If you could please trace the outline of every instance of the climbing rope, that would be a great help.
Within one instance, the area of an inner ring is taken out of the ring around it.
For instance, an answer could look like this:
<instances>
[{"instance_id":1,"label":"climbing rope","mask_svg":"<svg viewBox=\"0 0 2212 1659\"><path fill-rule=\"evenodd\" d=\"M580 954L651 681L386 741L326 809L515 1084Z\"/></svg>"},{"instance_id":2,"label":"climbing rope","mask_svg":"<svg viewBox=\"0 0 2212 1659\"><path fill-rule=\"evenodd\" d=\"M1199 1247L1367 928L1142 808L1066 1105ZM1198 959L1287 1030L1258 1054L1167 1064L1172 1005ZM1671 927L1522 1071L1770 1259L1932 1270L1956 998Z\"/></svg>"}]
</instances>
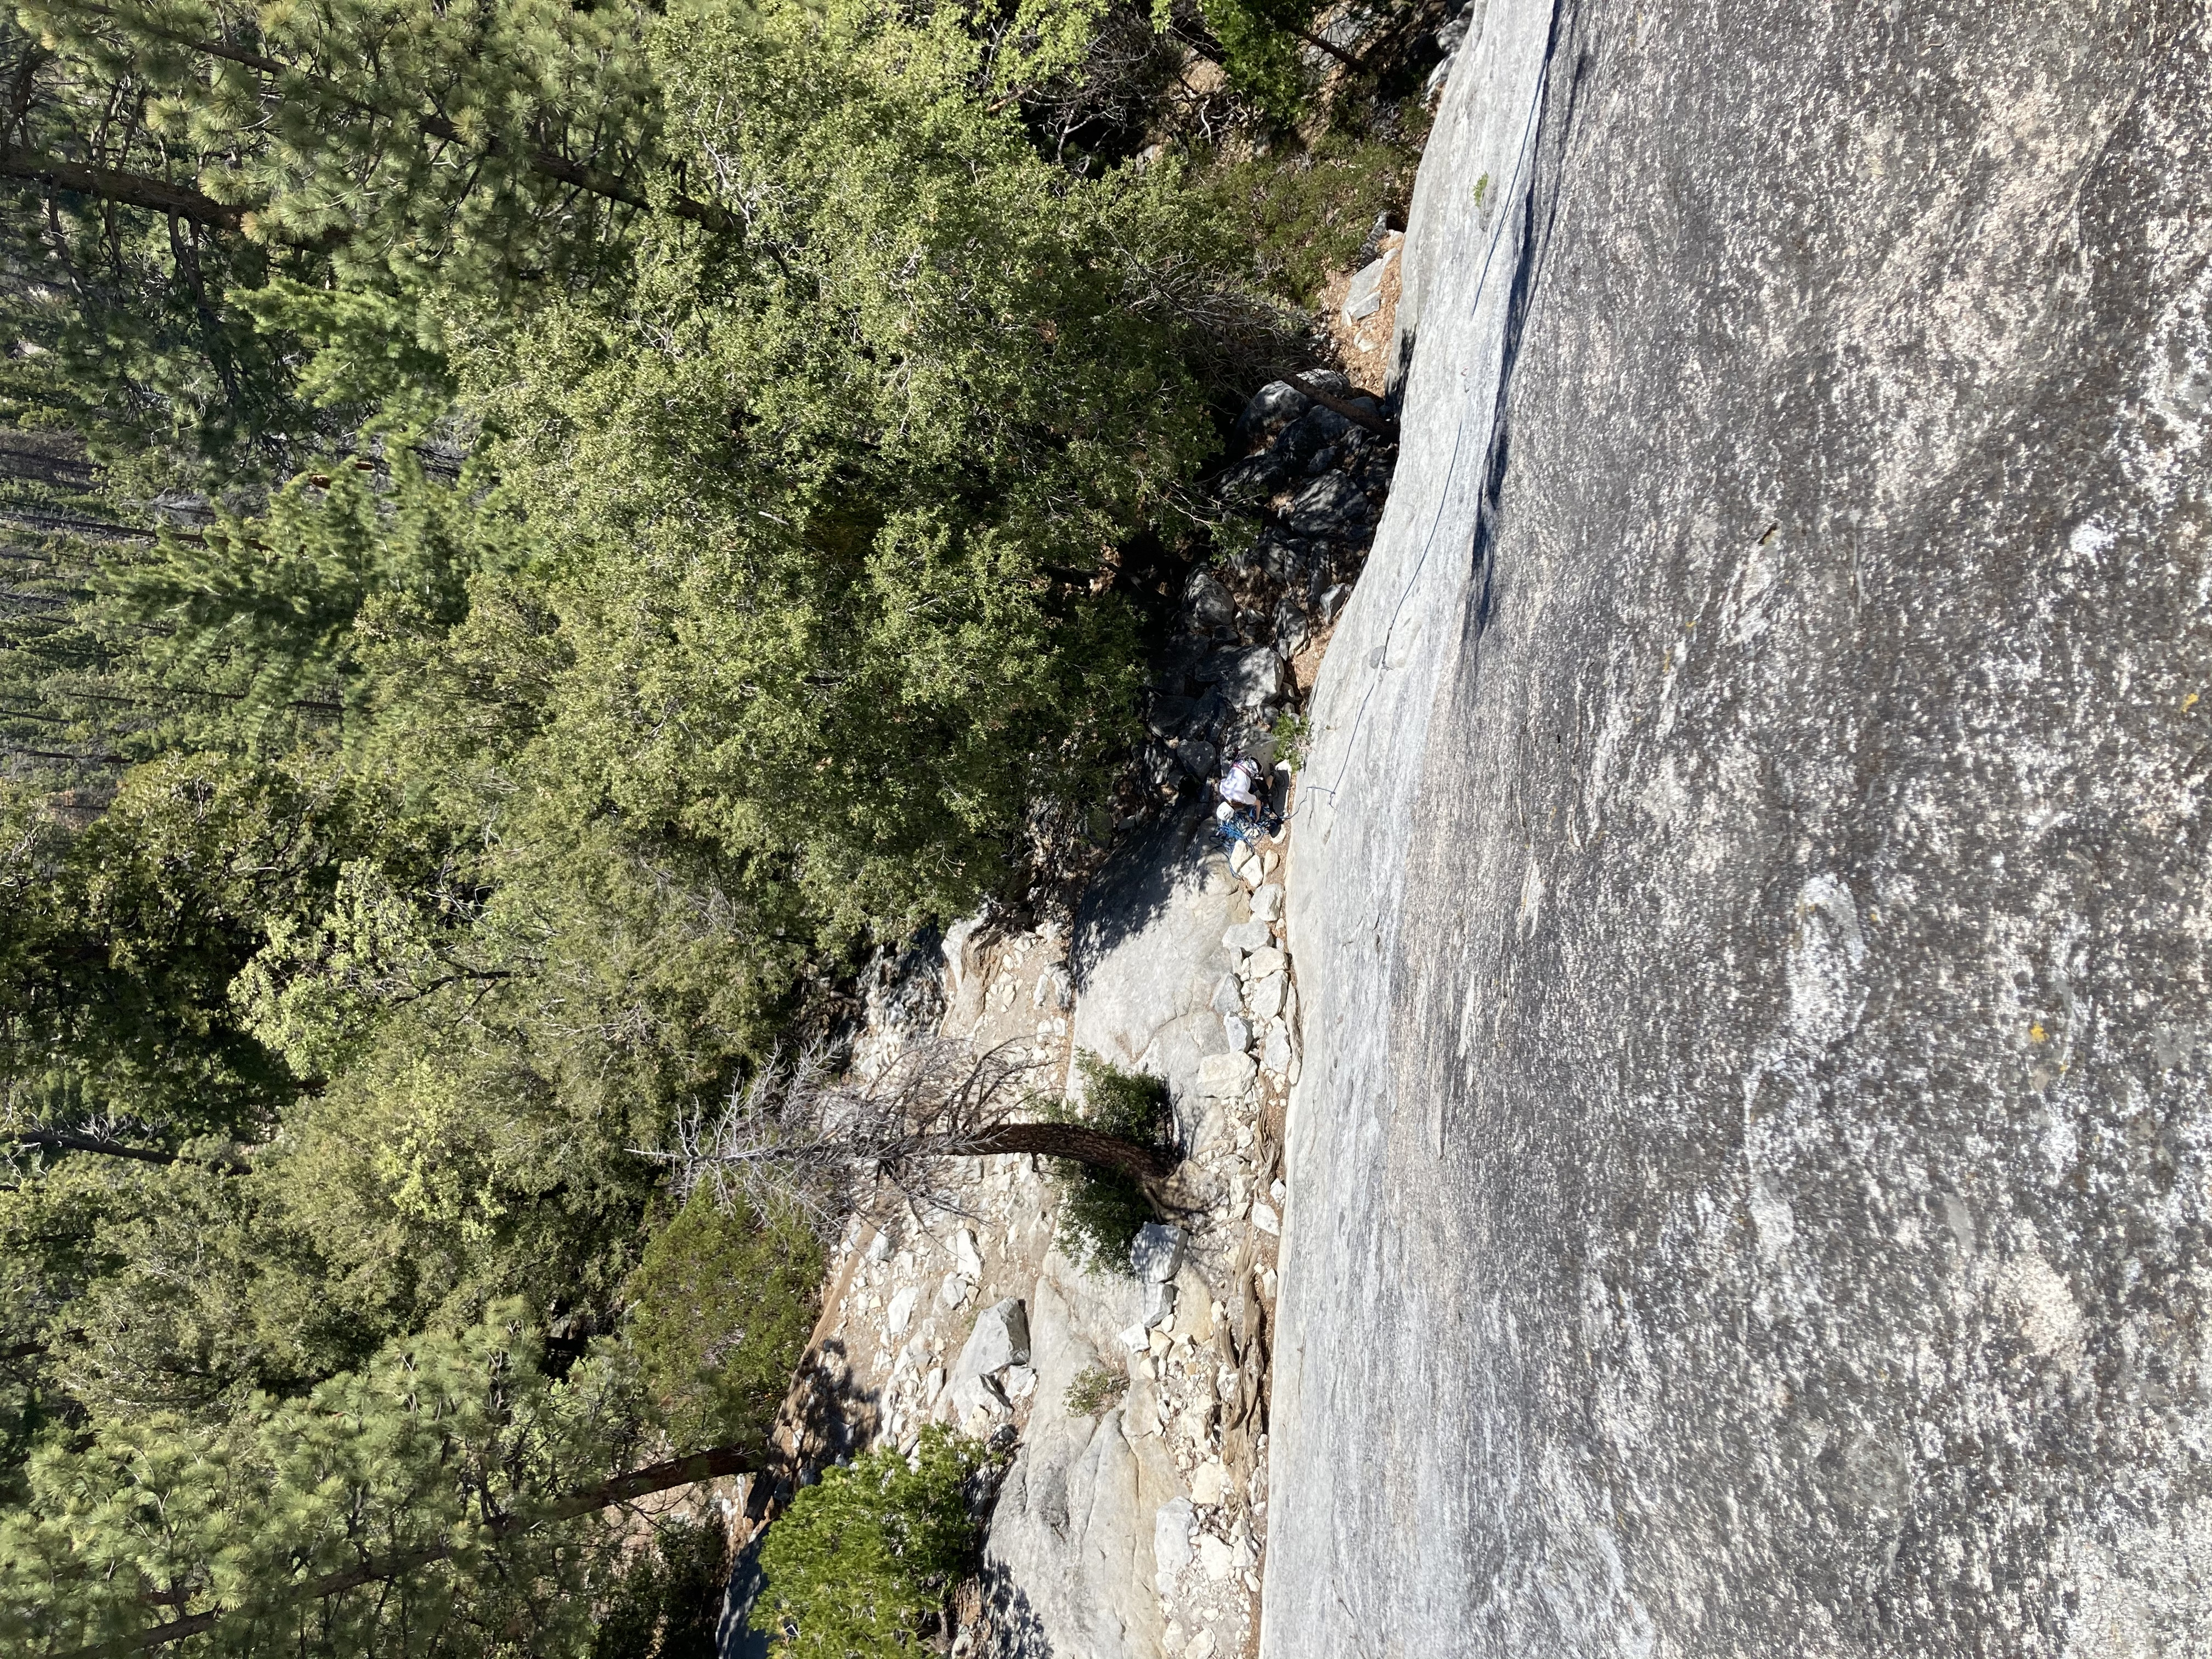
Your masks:
<instances>
[{"instance_id":1,"label":"climbing rope","mask_svg":"<svg viewBox=\"0 0 2212 1659\"><path fill-rule=\"evenodd\" d=\"M1387 665L1389 649L1404 608L1418 584L1431 551L1456 473L1470 420L1464 398L1451 453L1432 520L1419 557L1392 611L1382 641L1373 659L1378 670ZM1547 70L1538 75L1509 185L1499 199L1501 204L1517 199L1522 173L1530 159L1531 142L1547 81ZM1311 786L1311 793L1334 798L1349 768L1354 742L1380 678L1371 678L1345 740L1345 753L1334 784ZM1501 216L1499 230L1492 235L1468 312L1470 318L1477 314L1508 220ZM1308 788L1302 787L1285 822L1294 819L1304 806Z\"/></svg>"}]
</instances>

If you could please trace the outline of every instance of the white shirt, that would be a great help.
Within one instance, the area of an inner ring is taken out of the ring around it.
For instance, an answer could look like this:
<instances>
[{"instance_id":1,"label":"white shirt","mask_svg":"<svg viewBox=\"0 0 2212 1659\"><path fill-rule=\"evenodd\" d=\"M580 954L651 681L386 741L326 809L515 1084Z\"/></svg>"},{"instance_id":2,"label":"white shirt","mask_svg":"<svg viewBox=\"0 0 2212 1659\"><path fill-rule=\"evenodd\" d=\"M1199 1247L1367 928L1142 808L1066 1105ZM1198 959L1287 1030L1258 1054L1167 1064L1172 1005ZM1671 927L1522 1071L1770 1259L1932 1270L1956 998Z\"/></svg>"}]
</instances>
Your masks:
<instances>
[{"instance_id":1,"label":"white shirt","mask_svg":"<svg viewBox=\"0 0 2212 1659\"><path fill-rule=\"evenodd\" d=\"M1218 787L1222 799L1260 809L1265 805L1254 791L1258 778L1254 769L1240 760L1224 775Z\"/></svg>"}]
</instances>

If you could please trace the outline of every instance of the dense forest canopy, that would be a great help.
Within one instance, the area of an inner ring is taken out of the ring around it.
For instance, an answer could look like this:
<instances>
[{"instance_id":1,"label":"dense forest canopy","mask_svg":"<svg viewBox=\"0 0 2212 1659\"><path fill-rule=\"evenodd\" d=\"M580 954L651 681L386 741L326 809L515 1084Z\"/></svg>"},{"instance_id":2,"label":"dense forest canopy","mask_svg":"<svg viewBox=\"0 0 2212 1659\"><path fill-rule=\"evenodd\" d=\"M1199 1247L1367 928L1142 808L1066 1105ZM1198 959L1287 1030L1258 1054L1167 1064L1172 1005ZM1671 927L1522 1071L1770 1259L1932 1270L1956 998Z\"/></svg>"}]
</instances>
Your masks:
<instances>
[{"instance_id":1,"label":"dense forest canopy","mask_svg":"<svg viewBox=\"0 0 2212 1659\"><path fill-rule=\"evenodd\" d=\"M672 1203L651 1158L679 1109L729 1091L809 1023L865 952L1024 885L1023 831L1042 811L1083 824L1128 744L1144 649L1128 568L1202 553L1218 514L1199 483L1234 400L1298 343L1316 259L1341 259L1404 185L1401 138L1315 123L1316 64L1350 59L1299 0L895 6L878 0L29 0L0 24L0 1128L13 1160L0 1188L0 1638L12 1651L581 1653L673 1626L640 1601L689 1580L603 1516L617 1498L762 1462L769 1418L810 1322L821 1244L789 1217Z\"/></svg>"}]
</instances>

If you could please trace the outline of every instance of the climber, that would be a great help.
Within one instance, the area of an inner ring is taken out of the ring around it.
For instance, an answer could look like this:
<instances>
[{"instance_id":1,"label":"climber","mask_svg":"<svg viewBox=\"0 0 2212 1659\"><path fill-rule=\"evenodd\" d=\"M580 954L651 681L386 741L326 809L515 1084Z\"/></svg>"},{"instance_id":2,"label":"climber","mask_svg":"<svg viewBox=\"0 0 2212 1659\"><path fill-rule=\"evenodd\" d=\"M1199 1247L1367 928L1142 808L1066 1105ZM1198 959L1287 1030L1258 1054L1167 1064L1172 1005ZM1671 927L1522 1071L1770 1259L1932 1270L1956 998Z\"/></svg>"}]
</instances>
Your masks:
<instances>
[{"instance_id":1,"label":"climber","mask_svg":"<svg viewBox=\"0 0 2212 1659\"><path fill-rule=\"evenodd\" d=\"M1246 756L1230 758L1216 787L1222 801L1215 816L1225 827L1239 816L1237 808L1246 808L1251 821L1270 836L1279 832L1281 820L1271 811L1267 798L1257 788L1263 774L1258 763Z\"/></svg>"}]
</instances>

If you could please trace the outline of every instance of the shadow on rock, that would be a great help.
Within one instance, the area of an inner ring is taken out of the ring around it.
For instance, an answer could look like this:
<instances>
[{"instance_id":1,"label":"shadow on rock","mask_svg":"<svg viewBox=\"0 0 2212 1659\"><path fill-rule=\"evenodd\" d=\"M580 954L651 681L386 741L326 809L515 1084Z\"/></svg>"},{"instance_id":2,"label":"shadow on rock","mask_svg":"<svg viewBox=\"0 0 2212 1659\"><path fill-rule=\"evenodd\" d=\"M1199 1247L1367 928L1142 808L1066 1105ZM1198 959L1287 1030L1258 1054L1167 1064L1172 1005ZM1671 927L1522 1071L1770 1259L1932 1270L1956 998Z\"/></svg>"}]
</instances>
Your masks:
<instances>
[{"instance_id":1,"label":"shadow on rock","mask_svg":"<svg viewBox=\"0 0 2212 1659\"><path fill-rule=\"evenodd\" d=\"M717 1629L716 1649L720 1659L768 1659L771 1650L769 1636L751 1627L747 1619L766 1582L758 1563L759 1538L738 1551L726 1589L722 1614Z\"/></svg>"},{"instance_id":2,"label":"shadow on rock","mask_svg":"<svg viewBox=\"0 0 2212 1659\"><path fill-rule=\"evenodd\" d=\"M1170 816L1118 851L1091 884L1077 914L1070 966L1078 992L1085 991L1097 964L1118 946L1135 936L1166 910L1174 897L1179 872L1194 869L1212 842L1209 816L1201 809L1186 808Z\"/></svg>"},{"instance_id":3,"label":"shadow on rock","mask_svg":"<svg viewBox=\"0 0 2212 1659\"><path fill-rule=\"evenodd\" d=\"M879 1428L879 1400L875 1391L856 1387L845 1340L833 1336L824 1340L809 1357L785 1405L780 1436L802 1484L809 1483L823 1466L856 1454L872 1442ZM780 1504L789 1500L788 1475L779 1486L775 1500Z\"/></svg>"},{"instance_id":4,"label":"shadow on rock","mask_svg":"<svg viewBox=\"0 0 2212 1659\"><path fill-rule=\"evenodd\" d=\"M977 1659L1054 1659L1054 1651L1041 1620L1026 1594L1001 1566L987 1571L982 1580L984 1617L982 1632L974 1651Z\"/></svg>"}]
</instances>

